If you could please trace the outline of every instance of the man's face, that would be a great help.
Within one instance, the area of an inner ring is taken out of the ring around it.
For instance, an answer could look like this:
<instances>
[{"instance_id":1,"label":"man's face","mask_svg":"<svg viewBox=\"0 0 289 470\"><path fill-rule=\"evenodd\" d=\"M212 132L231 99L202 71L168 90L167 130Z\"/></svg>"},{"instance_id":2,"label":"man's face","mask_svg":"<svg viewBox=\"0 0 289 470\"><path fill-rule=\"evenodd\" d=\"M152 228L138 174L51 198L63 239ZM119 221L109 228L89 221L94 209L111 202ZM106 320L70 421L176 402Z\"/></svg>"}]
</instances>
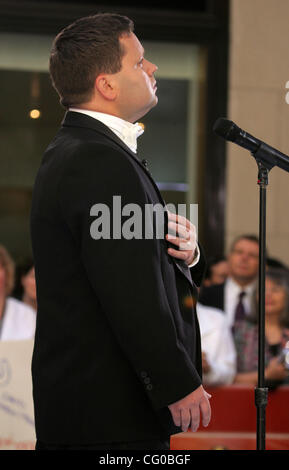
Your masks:
<instances>
[{"instance_id":1,"label":"man's face","mask_svg":"<svg viewBox=\"0 0 289 470\"><path fill-rule=\"evenodd\" d=\"M245 239L241 239L236 242L228 258L230 275L238 282L243 284L252 282L256 278L258 274L259 258L259 247L258 243L250 240Z\"/></svg>"},{"instance_id":2,"label":"man's face","mask_svg":"<svg viewBox=\"0 0 289 470\"><path fill-rule=\"evenodd\" d=\"M266 315L277 316L277 318L286 307L286 292L285 288L281 286L272 280L267 278L266 280L265 295L265 307Z\"/></svg>"},{"instance_id":3,"label":"man's face","mask_svg":"<svg viewBox=\"0 0 289 470\"><path fill-rule=\"evenodd\" d=\"M157 66L153 64L144 58L144 50L136 35L132 33L131 34L120 37L120 44L124 47L125 53L122 60L122 67L120 72L113 75L116 81L118 90L117 105L119 109L119 116L130 122L134 122L143 116L153 107L157 104L158 100L156 93L156 82L154 76Z\"/></svg>"}]
</instances>

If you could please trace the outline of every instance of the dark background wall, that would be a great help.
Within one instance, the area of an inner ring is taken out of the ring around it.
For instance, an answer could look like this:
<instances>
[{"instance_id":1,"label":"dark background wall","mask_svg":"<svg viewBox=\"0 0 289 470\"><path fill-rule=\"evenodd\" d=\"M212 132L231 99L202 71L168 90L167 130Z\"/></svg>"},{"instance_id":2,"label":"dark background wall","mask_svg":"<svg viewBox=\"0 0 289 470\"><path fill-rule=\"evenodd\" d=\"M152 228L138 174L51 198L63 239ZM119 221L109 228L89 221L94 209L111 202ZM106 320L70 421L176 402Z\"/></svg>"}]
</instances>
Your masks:
<instances>
[{"instance_id":1,"label":"dark background wall","mask_svg":"<svg viewBox=\"0 0 289 470\"><path fill-rule=\"evenodd\" d=\"M222 253L224 248L225 204L225 168L226 164L225 143L213 135L212 128L217 117L226 116L227 102L228 39L229 0L200 0L192 2L178 2L172 6L163 2L143 2L141 6L136 6L134 2L112 0L104 3L93 1L80 2L76 1L32 1L0 0L0 32L8 32L53 35L76 18L102 11L112 11L127 15L134 20L136 34L143 40L147 40L199 44L206 53L206 82L202 91L202 108L200 112L198 150L199 148L198 185L197 189L199 209L199 237L209 256L218 253ZM11 149L13 145L13 125L18 109L12 109L10 117L0 118L0 133L6 131L11 137ZM0 227L5 227L5 217L13 217L13 205L5 204L5 195L0 193ZM17 195L17 190L11 200L18 200L18 207L22 212L23 220L29 216L29 194ZM12 168L14 164L4 163L3 155L6 151L2 147L0 161L10 172L15 171L15 178L21 178L21 169ZM38 135L40 139L46 137L40 131ZM40 142L35 141L30 144L42 146ZM1 81L6 79L1 70ZM10 188L10 201L13 188Z\"/></svg>"}]
</instances>

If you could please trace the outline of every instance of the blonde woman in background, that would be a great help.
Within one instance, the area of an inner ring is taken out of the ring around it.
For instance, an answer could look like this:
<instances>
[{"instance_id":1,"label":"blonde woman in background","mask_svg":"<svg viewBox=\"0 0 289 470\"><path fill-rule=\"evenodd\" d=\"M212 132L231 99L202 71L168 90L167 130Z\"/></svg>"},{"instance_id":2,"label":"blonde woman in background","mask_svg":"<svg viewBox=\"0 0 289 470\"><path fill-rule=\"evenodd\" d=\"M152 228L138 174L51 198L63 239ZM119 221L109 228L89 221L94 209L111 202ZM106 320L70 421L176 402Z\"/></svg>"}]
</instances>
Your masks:
<instances>
[{"instance_id":1,"label":"blonde woman in background","mask_svg":"<svg viewBox=\"0 0 289 470\"><path fill-rule=\"evenodd\" d=\"M36 313L34 309L20 301L10 296L13 290L14 284L14 270L15 272L14 262L7 250L4 246L0 245L0 340L20 340L33 338L34 336L36 320Z\"/></svg>"}]
</instances>

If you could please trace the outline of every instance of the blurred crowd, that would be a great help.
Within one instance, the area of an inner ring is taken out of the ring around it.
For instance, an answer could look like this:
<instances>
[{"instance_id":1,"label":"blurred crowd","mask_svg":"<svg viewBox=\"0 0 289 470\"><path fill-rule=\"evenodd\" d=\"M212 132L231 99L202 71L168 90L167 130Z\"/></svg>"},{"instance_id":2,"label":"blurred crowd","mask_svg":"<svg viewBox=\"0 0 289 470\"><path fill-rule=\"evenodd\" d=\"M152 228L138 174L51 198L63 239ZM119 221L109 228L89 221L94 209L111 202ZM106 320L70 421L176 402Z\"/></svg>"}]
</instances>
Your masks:
<instances>
[{"instance_id":1,"label":"blurred crowd","mask_svg":"<svg viewBox=\"0 0 289 470\"><path fill-rule=\"evenodd\" d=\"M234 383L257 385L258 379L258 339L259 335L258 326L259 307L258 296L259 252L259 242L257 237L253 235L241 235L234 240L231 246L227 257L221 256L208 260L206 274L199 293L199 298L197 306L197 313L200 325L202 344L204 383L211 385L222 385ZM287 266L279 260L271 258L266 254L265 308L265 378L266 386L272 389L282 384L289 384L289 271Z\"/></svg>"},{"instance_id":2,"label":"blurred crowd","mask_svg":"<svg viewBox=\"0 0 289 470\"><path fill-rule=\"evenodd\" d=\"M219 256L207 261L207 270L199 294L197 309L202 341L203 379L204 384L213 386L240 383L257 385L258 377L258 293L259 247L258 238L252 235L240 235L231 245L228 256ZM289 268L279 260L271 258L267 255L265 302L265 375L266 385L270 388L289 383ZM36 286L33 259L24 259L16 265L5 246L0 246L0 340L21 340L34 338L37 309Z\"/></svg>"}]
</instances>

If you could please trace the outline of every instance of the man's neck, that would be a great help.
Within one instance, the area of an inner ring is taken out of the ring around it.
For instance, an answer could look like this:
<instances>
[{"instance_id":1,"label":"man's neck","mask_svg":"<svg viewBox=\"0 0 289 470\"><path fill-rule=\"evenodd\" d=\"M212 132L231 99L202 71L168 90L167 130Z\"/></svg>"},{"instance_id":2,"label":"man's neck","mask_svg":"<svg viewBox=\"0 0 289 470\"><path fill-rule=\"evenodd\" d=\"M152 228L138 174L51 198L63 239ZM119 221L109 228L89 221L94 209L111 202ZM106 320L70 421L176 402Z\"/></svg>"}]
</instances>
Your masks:
<instances>
[{"instance_id":1,"label":"man's neck","mask_svg":"<svg viewBox=\"0 0 289 470\"><path fill-rule=\"evenodd\" d=\"M72 106L68 109L75 108L73 109L78 109L80 111L89 111L93 112L100 113L116 117L129 122L133 122L135 121L125 116L122 116L120 112L115 107L111 106L103 106L99 104L97 106L93 103L88 103L84 104L75 106Z\"/></svg>"},{"instance_id":2,"label":"man's neck","mask_svg":"<svg viewBox=\"0 0 289 470\"><path fill-rule=\"evenodd\" d=\"M238 278L234 276L231 275L229 276L232 281L240 287L243 288L245 288L254 284L255 282L255 278L246 279L242 278Z\"/></svg>"},{"instance_id":3,"label":"man's neck","mask_svg":"<svg viewBox=\"0 0 289 470\"><path fill-rule=\"evenodd\" d=\"M266 326L275 327L277 326L280 327L280 314L278 311L277 313L270 315L266 315Z\"/></svg>"}]
</instances>

